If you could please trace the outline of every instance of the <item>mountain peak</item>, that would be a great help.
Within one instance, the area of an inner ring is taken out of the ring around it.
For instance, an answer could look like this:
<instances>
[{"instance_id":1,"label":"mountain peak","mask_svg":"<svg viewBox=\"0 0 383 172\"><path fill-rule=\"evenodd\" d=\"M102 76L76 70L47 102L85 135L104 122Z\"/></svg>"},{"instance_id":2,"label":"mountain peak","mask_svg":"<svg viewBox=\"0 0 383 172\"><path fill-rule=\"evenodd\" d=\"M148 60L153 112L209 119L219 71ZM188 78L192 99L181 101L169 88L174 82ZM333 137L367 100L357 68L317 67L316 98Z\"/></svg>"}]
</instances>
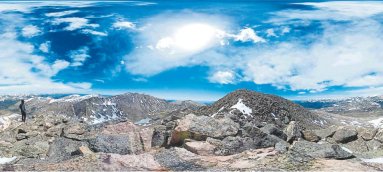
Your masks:
<instances>
[{"instance_id":1,"label":"mountain peak","mask_svg":"<svg viewBox=\"0 0 383 172\"><path fill-rule=\"evenodd\" d=\"M267 123L272 123L282 127L286 125L291 121L297 121L301 122L303 126L317 126L322 125L327 122L324 121L318 116L312 113L305 109L301 106L281 97L257 92L245 89L240 89L235 91L228 94L211 105L200 108L197 114L210 116L214 117L220 114L223 115L228 115L233 117L242 119L247 120L252 120Z\"/></svg>"}]
</instances>

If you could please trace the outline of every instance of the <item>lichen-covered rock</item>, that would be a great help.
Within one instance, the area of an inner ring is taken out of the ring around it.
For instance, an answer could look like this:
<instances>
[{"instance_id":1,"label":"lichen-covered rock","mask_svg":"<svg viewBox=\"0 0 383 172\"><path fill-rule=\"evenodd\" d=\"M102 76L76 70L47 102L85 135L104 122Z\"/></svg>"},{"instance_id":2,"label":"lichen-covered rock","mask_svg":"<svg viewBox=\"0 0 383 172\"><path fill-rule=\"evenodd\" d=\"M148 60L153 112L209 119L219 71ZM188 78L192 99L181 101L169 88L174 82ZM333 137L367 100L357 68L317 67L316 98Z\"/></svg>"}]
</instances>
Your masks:
<instances>
[{"instance_id":1,"label":"lichen-covered rock","mask_svg":"<svg viewBox=\"0 0 383 172\"><path fill-rule=\"evenodd\" d=\"M193 114L189 114L180 120L178 125L172 133L170 143L172 145L178 145L182 144L185 139L189 138L195 140L206 140L207 137L218 138L223 138L237 134L239 129L239 125L228 118L215 119L211 117L205 116L197 116Z\"/></svg>"},{"instance_id":2,"label":"lichen-covered rock","mask_svg":"<svg viewBox=\"0 0 383 172\"><path fill-rule=\"evenodd\" d=\"M343 149L338 145L334 145L323 143L324 144L319 144L302 140L303 141L300 141L294 142L289 151L290 152L292 156L306 157L311 158L328 158L341 159L345 159L352 158L353 157L352 153L348 152L347 150Z\"/></svg>"},{"instance_id":3,"label":"lichen-covered rock","mask_svg":"<svg viewBox=\"0 0 383 172\"><path fill-rule=\"evenodd\" d=\"M382 143L378 141L373 139L374 140L367 141L365 142L369 151L373 151L376 150L381 149L383 148L383 144Z\"/></svg>"},{"instance_id":4,"label":"lichen-covered rock","mask_svg":"<svg viewBox=\"0 0 383 172\"><path fill-rule=\"evenodd\" d=\"M63 136L67 138L78 140L83 140L87 137L84 134L87 132L85 124L77 123L73 124L70 124L66 126L63 130Z\"/></svg>"},{"instance_id":5,"label":"lichen-covered rock","mask_svg":"<svg viewBox=\"0 0 383 172\"><path fill-rule=\"evenodd\" d=\"M153 128L154 131L153 132L151 146L154 147L162 147L166 146L166 145L168 141L169 136L170 138L170 133L166 130L166 126L162 125L158 125Z\"/></svg>"},{"instance_id":6,"label":"lichen-covered rock","mask_svg":"<svg viewBox=\"0 0 383 172\"><path fill-rule=\"evenodd\" d=\"M143 146L138 136L134 134L115 134L113 135L101 134L96 136L96 138L89 139L89 141L88 141L90 149L96 152L113 153L124 155L129 154L135 154L142 153L143 151Z\"/></svg>"},{"instance_id":7,"label":"lichen-covered rock","mask_svg":"<svg viewBox=\"0 0 383 172\"><path fill-rule=\"evenodd\" d=\"M287 152L290 145L285 141L281 141L275 144L275 150L278 152L283 153Z\"/></svg>"},{"instance_id":8,"label":"lichen-covered rock","mask_svg":"<svg viewBox=\"0 0 383 172\"><path fill-rule=\"evenodd\" d=\"M74 156L79 155L79 152L78 151L80 147L86 145L86 143L85 142L77 141L74 140L61 137L57 138L56 138L50 146L48 153L49 160L55 162L57 162L67 160L74 157Z\"/></svg>"},{"instance_id":9,"label":"lichen-covered rock","mask_svg":"<svg viewBox=\"0 0 383 172\"><path fill-rule=\"evenodd\" d=\"M308 141L313 142L318 142L320 139L320 137L315 134L315 132L308 130L304 130L306 131L302 131L303 138Z\"/></svg>"},{"instance_id":10,"label":"lichen-covered rock","mask_svg":"<svg viewBox=\"0 0 383 172\"><path fill-rule=\"evenodd\" d=\"M264 132L268 134L274 135L282 139L282 140L286 140L287 139L287 135L281 130L274 125L272 124L268 124L264 126L260 129Z\"/></svg>"},{"instance_id":11,"label":"lichen-covered rock","mask_svg":"<svg viewBox=\"0 0 383 172\"><path fill-rule=\"evenodd\" d=\"M334 134L332 137L338 143L347 143L356 140L357 138L358 133L357 132L354 128L344 127L340 127Z\"/></svg>"},{"instance_id":12,"label":"lichen-covered rock","mask_svg":"<svg viewBox=\"0 0 383 172\"><path fill-rule=\"evenodd\" d=\"M335 126L331 126L321 129L313 130L317 136L318 136L323 139L325 139L329 137L332 137L337 129L337 127Z\"/></svg>"},{"instance_id":13,"label":"lichen-covered rock","mask_svg":"<svg viewBox=\"0 0 383 172\"><path fill-rule=\"evenodd\" d=\"M374 138L376 140L382 143L383 143L383 129L380 129L376 134Z\"/></svg>"},{"instance_id":14,"label":"lichen-covered rock","mask_svg":"<svg viewBox=\"0 0 383 172\"><path fill-rule=\"evenodd\" d=\"M214 149L217 148L213 145L205 141L189 141L184 144L184 148L191 152L192 152L199 155L205 155L203 156L210 155L214 155Z\"/></svg>"},{"instance_id":15,"label":"lichen-covered rock","mask_svg":"<svg viewBox=\"0 0 383 172\"><path fill-rule=\"evenodd\" d=\"M296 121L291 121L285 129L285 132L287 136L287 141L291 143L292 141L297 140L302 137L301 132L302 129L301 128L297 123Z\"/></svg>"},{"instance_id":16,"label":"lichen-covered rock","mask_svg":"<svg viewBox=\"0 0 383 172\"><path fill-rule=\"evenodd\" d=\"M358 131L358 135L363 139L366 141L372 140L375 136L378 131L377 129L373 128L364 128L360 127L356 130Z\"/></svg>"},{"instance_id":17,"label":"lichen-covered rock","mask_svg":"<svg viewBox=\"0 0 383 172\"><path fill-rule=\"evenodd\" d=\"M369 150L367 144L368 143L361 138L358 138L358 139L347 143L343 145L341 146L343 146L350 150L356 154L361 154L359 153L367 152Z\"/></svg>"}]
</instances>

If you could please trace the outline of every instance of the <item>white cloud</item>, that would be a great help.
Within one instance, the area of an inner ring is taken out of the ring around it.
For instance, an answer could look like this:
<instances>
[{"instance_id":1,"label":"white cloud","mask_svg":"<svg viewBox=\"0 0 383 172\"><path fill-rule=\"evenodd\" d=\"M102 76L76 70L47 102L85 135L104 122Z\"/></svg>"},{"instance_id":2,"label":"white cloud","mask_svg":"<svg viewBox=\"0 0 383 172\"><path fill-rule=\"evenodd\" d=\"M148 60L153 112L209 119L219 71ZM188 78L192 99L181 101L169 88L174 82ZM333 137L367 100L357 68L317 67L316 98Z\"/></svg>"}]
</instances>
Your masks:
<instances>
[{"instance_id":1,"label":"white cloud","mask_svg":"<svg viewBox=\"0 0 383 172\"><path fill-rule=\"evenodd\" d=\"M267 37L277 37L277 35L275 33L274 29L271 28L266 30Z\"/></svg>"},{"instance_id":2,"label":"white cloud","mask_svg":"<svg viewBox=\"0 0 383 172\"><path fill-rule=\"evenodd\" d=\"M55 12L49 13L44 14L48 17L60 17L69 15L80 12L79 10L69 10L67 11Z\"/></svg>"},{"instance_id":3,"label":"white cloud","mask_svg":"<svg viewBox=\"0 0 383 172\"><path fill-rule=\"evenodd\" d=\"M57 74L60 71L66 68L70 65L70 63L64 60L56 60L52 65L52 71L51 75L53 76Z\"/></svg>"},{"instance_id":4,"label":"white cloud","mask_svg":"<svg viewBox=\"0 0 383 172\"><path fill-rule=\"evenodd\" d=\"M294 31L298 32L295 27L307 27L306 23L301 21L310 21L322 19L321 26L315 29L310 34L297 37L292 35L291 39L271 44L260 44L256 46L240 46L222 45L218 43L220 39L228 40L234 38L239 41L247 41L262 40L257 37L256 32L247 28L236 34L226 34L215 41L202 48L198 47L193 53L186 53L175 47L179 46L173 34L177 32L180 27L191 23L197 22L186 17L181 21L163 18L157 18L159 25L152 21L148 27L159 28L167 28L171 30L157 30L157 36L144 32L142 42L147 44L140 47L133 53L126 57L128 71L135 74L148 75L153 75L172 68L186 66L208 66L212 73L208 78L210 82L219 83L233 83L241 81L250 81L256 84L270 84L280 89L297 90L311 94L320 92L334 86L349 87L379 87L383 85L383 74L381 50L383 49L383 27L380 21L370 18L373 14L347 14L335 8L331 10L319 8L315 10L299 10L293 11L289 10L277 12L275 16L269 21L280 20L275 29L281 35ZM213 21L229 21L216 16L210 16L210 20L204 22L198 21L198 23L206 23L210 26L227 33L229 29L233 31L232 23L218 24ZM331 23L327 20L338 20L339 18L348 22ZM220 69L230 69L233 73L227 72ZM380 14L379 10L375 10L374 14ZM199 18L209 18L207 15ZM292 26L291 21L295 22ZM364 9L365 5L360 7Z\"/></svg>"},{"instance_id":5,"label":"white cloud","mask_svg":"<svg viewBox=\"0 0 383 172\"><path fill-rule=\"evenodd\" d=\"M39 94L76 92L80 90L59 82L55 82L50 78L68 66L68 62L61 60L57 60L52 64L45 62L45 58L33 54L34 50L33 45L18 41L15 33L4 33L0 35L0 57L1 62L0 65L0 94Z\"/></svg>"},{"instance_id":6,"label":"white cloud","mask_svg":"<svg viewBox=\"0 0 383 172\"><path fill-rule=\"evenodd\" d=\"M49 53L50 49L51 43L50 41L47 41L45 42L41 44L40 43L39 50L45 53Z\"/></svg>"},{"instance_id":7,"label":"white cloud","mask_svg":"<svg viewBox=\"0 0 383 172\"><path fill-rule=\"evenodd\" d=\"M367 1L363 2L351 1L335 1L331 2L324 2L316 3L312 2L300 3L296 3L299 4L311 6L317 8L324 13L334 14L338 16L363 18L370 17L377 14L383 13L383 3L379 2Z\"/></svg>"},{"instance_id":8,"label":"white cloud","mask_svg":"<svg viewBox=\"0 0 383 172\"><path fill-rule=\"evenodd\" d=\"M242 29L238 35L237 35L232 36L234 37L236 41L240 41L245 42L251 41L255 43L260 42L266 42L266 40L258 36L253 29L249 28L244 28L246 29Z\"/></svg>"},{"instance_id":9,"label":"white cloud","mask_svg":"<svg viewBox=\"0 0 383 172\"><path fill-rule=\"evenodd\" d=\"M231 84L235 83L235 73L231 71L219 71L215 72L208 78L210 82L214 83L225 84Z\"/></svg>"},{"instance_id":10,"label":"white cloud","mask_svg":"<svg viewBox=\"0 0 383 172\"><path fill-rule=\"evenodd\" d=\"M41 30L37 27L32 25L27 25L29 26L25 26L22 30L22 35L25 37L30 38L38 35L41 34Z\"/></svg>"},{"instance_id":11,"label":"white cloud","mask_svg":"<svg viewBox=\"0 0 383 172\"><path fill-rule=\"evenodd\" d=\"M119 22L115 22L113 25L114 28L119 29L135 29L136 27L137 26L133 23L128 21L117 21Z\"/></svg>"},{"instance_id":12,"label":"white cloud","mask_svg":"<svg viewBox=\"0 0 383 172\"><path fill-rule=\"evenodd\" d=\"M87 34L91 34L97 36L108 36L108 34L103 32L96 31L88 29L84 29L83 28L82 33Z\"/></svg>"},{"instance_id":13,"label":"white cloud","mask_svg":"<svg viewBox=\"0 0 383 172\"><path fill-rule=\"evenodd\" d=\"M128 71L134 74L148 75L153 75L172 68L182 66L187 66L204 63L209 57L199 56L212 49L228 46L230 41L245 42L251 42L256 43L266 41L258 36L252 28L245 28L240 30L236 30L237 26L233 24L230 18L221 16L196 13L181 13L179 14L164 14L151 18L144 22L144 26L139 31L139 35L136 40L138 45L134 51L126 56L126 66Z\"/></svg>"},{"instance_id":14,"label":"white cloud","mask_svg":"<svg viewBox=\"0 0 383 172\"><path fill-rule=\"evenodd\" d=\"M67 23L69 25L63 29L65 30L72 31L79 29L85 28L88 27L95 28L99 27L99 24L89 24L89 20L85 18L73 17L69 17L71 18L57 18L53 19L52 24L55 25L59 25L63 23Z\"/></svg>"},{"instance_id":15,"label":"white cloud","mask_svg":"<svg viewBox=\"0 0 383 172\"><path fill-rule=\"evenodd\" d=\"M291 28L284 26L286 27L282 27L281 34L282 35L287 34L285 33L290 33L291 29Z\"/></svg>"},{"instance_id":16,"label":"white cloud","mask_svg":"<svg viewBox=\"0 0 383 172\"><path fill-rule=\"evenodd\" d=\"M53 6L58 7L56 6L74 7L79 8L83 7L87 7L95 3L97 3L97 1L48 1L3 1L1 2L0 3L0 12L18 12L29 13L32 9L42 7L49 6Z\"/></svg>"},{"instance_id":17,"label":"white cloud","mask_svg":"<svg viewBox=\"0 0 383 172\"><path fill-rule=\"evenodd\" d=\"M72 60L71 66L75 67L82 66L87 59L91 57L88 55L89 49L88 47L83 47L77 50L74 50L70 52L69 51L69 56Z\"/></svg>"},{"instance_id":18,"label":"white cloud","mask_svg":"<svg viewBox=\"0 0 383 172\"><path fill-rule=\"evenodd\" d=\"M316 20L335 20L342 21L358 19L366 18L383 13L383 3L378 1L331 1L329 2L315 2L295 3L302 5L311 6L315 8L315 10L285 10L274 13L276 17L268 21L271 23L283 23L287 21L294 23L294 19L304 20L298 22L302 22Z\"/></svg>"},{"instance_id":19,"label":"white cloud","mask_svg":"<svg viewBox=\"0 0 383 172\"><path fill-rule=\"evenodd\" d=\"M76 83L70 82L66 84L68 85L78 89L88 90L90 89L92 85L89 83L84 82L80 83Z\"/></svg>"}]
</instances>

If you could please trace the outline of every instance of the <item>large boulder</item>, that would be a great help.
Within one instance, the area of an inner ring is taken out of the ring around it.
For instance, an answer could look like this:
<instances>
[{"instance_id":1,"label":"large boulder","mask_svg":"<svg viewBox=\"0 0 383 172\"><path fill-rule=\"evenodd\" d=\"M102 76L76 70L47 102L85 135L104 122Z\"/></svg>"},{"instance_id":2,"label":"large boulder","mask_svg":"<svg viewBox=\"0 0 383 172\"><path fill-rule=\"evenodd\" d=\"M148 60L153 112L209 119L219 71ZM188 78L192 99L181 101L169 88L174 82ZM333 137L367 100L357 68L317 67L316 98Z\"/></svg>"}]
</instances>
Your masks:
<instances>
[{"instance_id":1,"label":"large boulder","mask_svg":"<svg viewBox=\"0 0 383 172\"><path fill-rule=\"evenodd\" d=\"M217 155L230 155L243 152L244 151L252 149L275 147L276 144L280 142L285 142L285 141L273 135L272 135L267 134L262 137L257 137L253 138L249 137L231 136L227 137L222 140L212 139L210 138L206 141L212 144L216 147L214 153Z\"/></svg>"},{"instance_id":2,"label":"large boulder","mask_svg":"<svg viewBox=\"0 0 383 172\"><path fill-rule=\"evenodd\" d=\"M228 136L232 136L237 134L239 129L239 124L235 123L231 119L227 118L214 119L214 118L206 116L197 116L193 114L189 114L180 120L179 124L173 131L171 136L170 145L181 145L185 139L189 138L195 140L206 140L207 137L218 138L222 139Z\"/></svg>"},{"instance_id":3,"label":"large boulder","mask_svg":"<svg viewBox=\"0 0 383 172\"><path fill-rule=\"evenodd\" d=\"M262 131L268 134L274 135L282 139L282 140L286 140L287 139L287 135L281 130L274 125L272 124L267 124L261 128Z\"/></svg>"},{"instance_id":4,"label":"large boulder","mask_svg":"<svg viewBox=\"0 0 383 172\"><path fill-rule=\"evenodd\" d=\"M285 132L287 136L287 141L291 143L292 142L295 140L299 140L297 139L302 137L301 131L303 129L298 125L296 121L291 121L285 129Z\"/></svg>"},{"instance_id":5,"label":"large boulder","mask_svg":"<svg viewBox=\"0 0 383 172\"><path fill-rule=\"evenodd\" d=\"M289 151L291 156L293 156L292 158L304 157L313 158L311 159L320 158L328 158L341 159L345 159L352 158L353 154L346 149L343 148L338 145L334 145L323 143L324 144L319 144L302 140L303 141L298 141L294 142Z\"/></svg>"},{"instance_id":6,"label":"large boulder","mask_svg":"<svg viewBox=\"0 0 383 172\"><path fill-rule=\"evenodd\" d=\"M383 129L380 129L376 134L374 138L376 140L382 143L383 143Z\"/></svg>"},{"instance_id":7,"label":"large boulder","mask_svg":"<svg viewBox=\"0 0 383 172\"><path fill-rule=\"evenodd\" d=\"M308 141L314 142L318 142L320 139L320 137L315 134L315 132L308 130L304 130L306 131L302 131L303 138Z\"/></svg>"},{"instance_id":8,"label":"large boulder","mask_svg":"<svg viewBox=\"0 0 383 172\"><path fill-rule=\"evenodd\" d=\"M358 134L363 140L368 141L372 140L375 136L378 131L377 129L373 128L363 128L361 127L357 129L358 133Z\"/></svg>"},{"instance_id":9,"label":"large boulder","mask_svg":"<svg viewBox=\"0 0 383 172\"><path fill-rule=\"evenodd\" d=\"M335 126L329 126L331 127L327 127L323 129L321 129L313 130L317 136L318 136L323 139L325 139L329 137L332 137L337 129L337 127Z\"/></svg>"},{"instance_id":10,"label":"large boulder","mask_svg":"<svg viewBox=\"0 0 383 172\"><path fill-rule=\"evenodd\" d=\"M345 127L341 127L335 132L332 138L338 143L347 143L356 140L357 138L358 133L357 132L354 128Z\"/></svg>"},{"instance_id":11,"label":"large boulder","mask_svg":"<svg viewBox=\"0 0 383 172\"><path fill-rule=\"evenodd\" d=\"M289 146L288 142L284 141L281 141L275 144L275 150L280 153L284 153L288 151L290 144Z\"/></svg>"},{"instance_id":12,"label":"large boulder","mask_svg":"<svg viewBox=\"0 0 383 172\"><path fill-rule=\"evenodd\" d=\"M154 147L164 147L166 146L168 142L168 138L171 136L170 131L167 131L167 130L166 126L162 125L158 125L153 128L154 130L153 132L151 146Z\"/></svg>"},{"instance_id":13,"label":"large boulder","mask_svg":"<svg viewBox=\"0 0 383 172\"><path fill-rule=\"evenodd\" d=\"M46 157L49 149L49 145L48 141L46 141L40 138L33 138L31 139L23 140L15 143L11 149L9 150L13 156L22 156L30 158L35 158L39 157L43 158Z\"/></svg>"},{"instance_id":14,"label":"large boulder","mask_svg":"<svg viewBox=\"0 0 383 172\"><path fill-rule=\"evenodd\" d=\"M88 141L90 149L91 149L95 152L114 153L123 155L130 154L137 154L143 152L143 146L140 139L137 135L131 134L116 134L112 135L108 134L100 134L93 138Z\"/></svg>"},{"instance_id":15,"label":"large boulder","mask_svg":"<svg viewBox=\"0 0 383 172\"><path fill-rule=\"evenodd\" d=\"M216 147L213 145L205 141L189 141L184 144L184 148L191 152L195 153L196 154L205 156L208 155L214 155L214 151Z\"/></svg>"},{"instance_id":16,"label":"large boulder","mask_svg":"<svg viewBox=\"0 0 383 172\"><path fill-rule=\"evenodd\" d=\"M57 162L67 160L69 159L77 156L80 155L78 151L81 146L85 146L86 144L85 142L77 141L74 140L61 137L57 138L56 138L50 146L48 153L49 159L51 161Z\"/></svg>"},{"instance_id":17,"label":"large boulder","mask_svg":"<svg viewBox=\"0 0 383 172\"><path fill-rule=\"evenodd\" d=\"M120 135L125 135L122 137L128 136L130 146L132 147L136 147L137 146L142 147L144 151L148 151L151 149L152 145L152 139L154 130L151 128L139 127L141 126L136 125L131 122L121 122L121 123L105 125L101 132L103 134L106 136L108 135L112 137L117 134ZM133 152L137 152L135 148Z\"/></svg>"},{"instance_id":18,"label":"large boulder","mask_svg":"<svg viewBox=\"0 0 383 172\"><path fill-rule=\"evenodd\" d=\"M366 152L369 150L367 144L368 143L361 138L358 138L358 139L347 143L342 145L343 146L346 148L350 150L356 154L358 154Z\"/></svg>"},{"instance_id":19,"label":"large boulder","mask_svg":"<svg viewBox=\"0 0 383 172\"><path fill-rule=\"evenodd\" d=\"M63 130L64 137L77 140L84 140L86 138L85 133L87 132L85 124L77 123L73 124L71 124L66 126Z\"/></svg>"}]
</instances>

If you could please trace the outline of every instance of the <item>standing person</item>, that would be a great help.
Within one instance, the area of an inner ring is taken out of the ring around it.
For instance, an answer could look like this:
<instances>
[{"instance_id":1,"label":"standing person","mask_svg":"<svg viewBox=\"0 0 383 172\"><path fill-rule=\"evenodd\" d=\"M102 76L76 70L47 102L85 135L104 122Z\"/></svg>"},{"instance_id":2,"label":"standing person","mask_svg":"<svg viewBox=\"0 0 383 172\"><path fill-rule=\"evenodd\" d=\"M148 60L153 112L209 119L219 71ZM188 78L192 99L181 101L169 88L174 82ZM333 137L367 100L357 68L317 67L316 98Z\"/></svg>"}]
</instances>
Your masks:
<instances>
[{"instance_id":1,"label":"standing person","mask_svg":"<svg viewBox=\"0 0 383 172\"><path fill-rule=\"evenodd\" d=\"M24 100L21 100L21 103L19 107L21 111L22 117L22 122L25 122L26 120L26 111L25 107Z\"/></svg>"}]
</instances>

